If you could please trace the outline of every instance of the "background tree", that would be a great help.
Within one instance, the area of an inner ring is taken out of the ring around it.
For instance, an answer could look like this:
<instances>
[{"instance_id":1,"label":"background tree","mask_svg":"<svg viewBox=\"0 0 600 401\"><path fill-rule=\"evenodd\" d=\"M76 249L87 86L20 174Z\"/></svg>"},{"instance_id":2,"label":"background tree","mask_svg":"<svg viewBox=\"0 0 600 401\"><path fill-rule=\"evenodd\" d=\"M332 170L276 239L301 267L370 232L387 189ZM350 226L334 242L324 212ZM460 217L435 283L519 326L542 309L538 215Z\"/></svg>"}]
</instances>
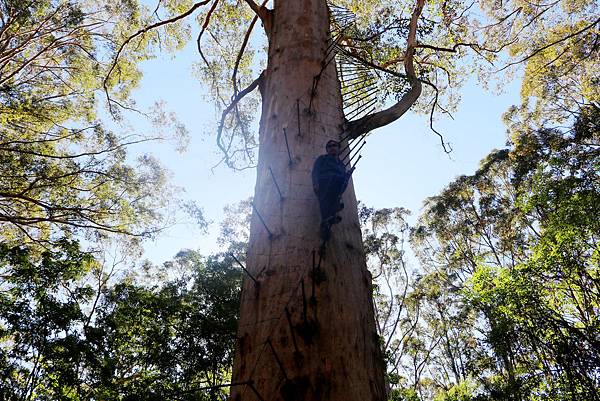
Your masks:
<instances>
[{"instance_id":1,"label":"background tree","mask_svg":"<svg viewBox=\"0 0 600 401\"><path fill-rule=\"evenodd\" d=\"M88 400L92 399L115 400L129 399L146 400L225 400L225 389L215 389L210 387L230 380L236 326L238 317L240 272L231 259L218 255L204 258L194 251L183 251L161 269L173 276L159 285L144 286L130 275L119 276L114 266L102 266L91 254L80 251L78 243L63 241L59 251L45 252L38 264L25 247L2 247L2 296L0 300L0 379L0 397L7 400Z\"/></svg>"},{"instance_id":2,"label":"background tree","mask_svg":"<svg viewBox=\"0 0 600 401\"><path fill-rule=\"evenodd\" d=\"M35 242L47 246L65 236L84 234L90 239L95 236L116 233L139 237L152 235L165 224L163 212L174 190L168 186L163 169L151 155L141 156L134 162L127 159L127 148L133 144L167 137L160 132L140 133L125 133L122 128L108 129L103 121L101 89L115 103L129 108L131 89L138 85L141 75L136 64L152 56L152 47L161 40L164 48L177 48L183 44L186 31L172 25L166 38L157 31L137 42L136 50L123 52L114 69L113 79L103 82L103 78L111 67L112 53L128 36L128 29L147 24L151 13L136 2L11 1L0 2L0 152L0 227L2 241L19 242ZM181 137L186 131L174 118L157 107L153 112L158 130L167 127L175 132L170 137ZM122 115L114 108L113 116L121 121Z\"/></svg>"},{"instance_id":3,"label":"background tree","mask_svg":"<svg viewBox=\"0 0 600 401\"><path fill-rule=\"evenodd\" d=\"M473 327L460 327L461 332L477 340L476 354L462 352L460 357L465 357L468 376L478 382L480 398L525 400L533 396L557 400L598 399L597 352L598 331L596 310L598 304L596 256L598 249L596 220L588 218L598 213L593 205L598 205L598 110L592 106L581 110L577 121L571 129L540 128L534 131L529 129L530 124L512 123L513 148L496 152L485 160L480 170L473 176L459 178L437 197L431 199L414 235L414 240L432 277L441 276L438 285L453 293L454 304L477 315Z\"/></svg>"},{"instance_id":4,"label":"background tree","mask_svg":"<svg viewBox=\"0 0 600 401\"><path fill-rule=\"evenodd\" d=\"M177 200L174 188L167 183L165 171L152 156L144 155L132 161L126 150L132 145L154 139L184 138L185 128L158 104L147 117L154 124L153 133L131 133L118 124L126 122L121 109L134 110L130 94L141 78L137 63L152 56L156 47L176 49L184 43L186 28L172 23L168 29L155 31L134 43L137 47L120 52L119 62L113 64L113 55L128 37L130 28L143 26L151 19L152 11L134 2L73 2L47 1L0 1L0 171L0 265L1 399L121 399L124 395L121 385L131 379L128 374L138 369L151 370L153 362L135 361L121 371L114 370L117 345L103 361L98 354L98 344L109 339L104 328L96 326L99 317L117 304L106 300L117 278L115 265L124 261L109 262L100 242L117 235L129 245L154 234L169 222L166 213ZM183 295L146 289L129 283L125 288L148 300L166 305L180 302ZM200 210L192 204L183 205L204 224ZM161 11L166 14L178 12L177 5L168 5ZM190 369L199 374L206 371L196 363ZM134 384L124 389L137 397ZM102 107L108 105L113 119L109 119ZM135 257L134 248L127 247L128 257ZM168 137L160 131L168 128L174 130ZM113 71L112 79L103 81L109 70ZM153 395L154 387L144 394Z\"/></svg>"}]
</instances>

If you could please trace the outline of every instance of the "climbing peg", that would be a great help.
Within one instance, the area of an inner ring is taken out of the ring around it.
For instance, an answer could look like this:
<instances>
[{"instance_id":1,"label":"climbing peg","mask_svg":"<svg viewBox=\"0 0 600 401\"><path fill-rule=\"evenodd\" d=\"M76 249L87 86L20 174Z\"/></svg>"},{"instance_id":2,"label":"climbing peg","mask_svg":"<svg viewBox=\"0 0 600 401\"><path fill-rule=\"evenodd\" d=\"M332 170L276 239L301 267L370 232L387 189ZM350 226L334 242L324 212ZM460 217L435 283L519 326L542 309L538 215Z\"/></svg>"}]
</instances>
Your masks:
<instances>
[{"instance_id":1,"label":"climbing peg","mask_svg":"<svg viewBox=\"0 0 600 401\"><path fill-rule=\"evenodd\" d=\"M256 280L256 279L246 268L235 256L233 253L229 253L230 256L236 261L243 271L247 274L250 279L254 282L255 286L259 286L260 283Z\"/></svg>"},{"instance_id":2,"label":"climbing peg","mask_svg":"<svg viewBox=\"0 0 600 401\"><path fill-rule=\"evenodd\" d=\"M273 233L270 231L263 218L257 209L253 201L252 204L253 209L256 213L259 218L265 229L268 233L269 239L272 239L273 237Z\"/></svg>"},{"instance_id":3,"label":"climbing peg","mask_svg":"<svg viewBox=\"0 0 600 401\"><path fill-rule=\"evenodd\" d=\"M289 162L290 167L293 163L293 162L289 146L289 144L286 130L284 127L283 129L285 140L286 145L289 161Z\"/></svg>"},{"instance_id":4,"label":"climbing peg","mask_svg":"<svg viewBox=\"0 0 600 401\"><path fill-rule=\"evenodd\" d=\"M279 195L281 201L283 201L284 198L281 191L279 186L274 175L272 168L269 166L270 175L271 175L273 181Z\"/></svg>"}]
</instances>

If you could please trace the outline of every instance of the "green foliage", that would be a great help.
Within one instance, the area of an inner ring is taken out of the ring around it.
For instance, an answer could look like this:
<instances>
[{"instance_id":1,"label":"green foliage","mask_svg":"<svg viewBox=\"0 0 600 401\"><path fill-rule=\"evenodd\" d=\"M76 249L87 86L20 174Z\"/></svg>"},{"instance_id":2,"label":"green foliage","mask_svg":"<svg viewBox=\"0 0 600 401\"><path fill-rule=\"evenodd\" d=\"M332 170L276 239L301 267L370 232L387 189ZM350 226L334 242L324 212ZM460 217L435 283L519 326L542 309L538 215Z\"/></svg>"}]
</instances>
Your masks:
<instances>
[{"instance_id":1,"label":"green foliage","mask_svg":"<svg viewBox=\"0 0 600 401\"><path fill-rule=\"evenodd\" d=\"M114 71L104 86L103 80L112 64L115 50L129 36L129 31L145 25L149 12L135 1L72 2L55 0L39 1L0 1L0 11L4 23L0 31L0 211L0 240L12 243L33 242L47 246L65 236L84 235L91 239L111 233L127 234L139 237L149 237L165 224L164 210L174 191L167 185L163 168L150 156L142 156L133 161L127 157L127 147L138 143L163 137L159 134L126 134L108 130L98 118L102 99L108 96L115 102L127 105L131 91L139 82L141 76L137 63L152 56L152 49L159 39L159 32L153 32L139 38L133 43L135 51L125 51L116 62ZM171 38L178 38L175 27L171 27ZM175 137L186 130L177 125ZM171 46L181 46L182 38ZM113 106L114 117L121 118ZM162 44L170 47L173 39Z\"/></svg>"},{"instance_id":2,"label":"green foliage","mask_svg":"<svg viewBox=\"0 0 600 401\"><path fill-rule=\"evenodd\" d=\"M2 399L35 399L40 393L45 395L40 399L68 399L62 396L76 384L78 373L77 354L83 351L84 345L78 332L89 322L81 306L92 299L94 291L90 285L79 280L96 265L91 255L80 252L77 243L62 240L54 252L45 251L38 260L26 247L0 246L0 264L3 280L0 296L0 336L2 340L0 348L0 394Z\"/></svg>"},{"instance_id":3,"label":"green foliage","mask_svg":"<svg viewBox=\"0 0 600 401\"><path fill-rule=\"evenodd\" d=\"M190 274L159 287L143 288L127 282L118 284L107 293L98 313L97 325L102 331L94 345L97 349L99 366L110 366L110 376L100 382L98 391L110 391L123 396L128 394L146 399L166 399L184 394L199 395L194 389L222 383L227 380L232 361L238 312L239 271L216 257L205 259L192 250L179 253L173 262L168 264L166 268L184 267ZM131 375L136 371L143 371L143 375Z\"/></svg>"},{"instance_id":4,"label":"green foliage","mask_svg":"<svg viewBox=\"0 0 600 401\"><path fill-rule=\"evenodd\" d=\"M402 388L396 388L392 390L388 401L422 401L415 390L411 388L410 389Z\"/></svg>"},{"instance_id":5,"label":"green foliage","mask_svg":"<svg viewBox=\"0 0 600 401\"><path fill-rule=\"evenodd\" d=\"M436 395L433 401L470 401L474 400L474 390L476 386L469 380L466 380L454 385L449 389L441 392Z\"/></svg>"},{"instance_id":6,"label":"green foliage","mask_svg":"<svg viewBox=\"0 0 600 401\"><path fill-rule=\"evenodd\" d=\"M192 251L183 251L163 268L186 272L160 286L144 287L126 278L110 284L102 266L89 254L81 252L76 242L62 241L60 251L44 253L39 261L24 247L2 247L1 254L3 283L0 301L0 395L1 399L38 400L173 400L177 399L210 400L223 399L226 390L199 390L203 388L229 381L239 306L240 273L228 260L218 256L204 258Z\"/></svg>"},{"instance_id":7,"label":"green foliage","mask_svg":"<svg viewBox=\"0 0 600 401\"><path fill-rule=\"evenodd\" d=\"M600 301L598 289L598 217L600 201L598 138L600 115L596 107L582 109L572 130L536 129L513 117L511 126L513 146L509 151L494 152L484 160L476 175L458 178L440 195L430 200L412 239L425 266L430 269L426 278L437 285L436 294L447 293L449 297L444 303L446 309L439 319L450 318L453 326L461 335L484 336L475 344L474 353L468 353L464 347L453 359L459 358L479 385L479 399L595 400L599 398L597 367L600 362L598 351L600 326L597 313ZM476 314L471 326L459 327L465 317L453 316L453 311L470 311Z\"/></svg>"}]
</instances>

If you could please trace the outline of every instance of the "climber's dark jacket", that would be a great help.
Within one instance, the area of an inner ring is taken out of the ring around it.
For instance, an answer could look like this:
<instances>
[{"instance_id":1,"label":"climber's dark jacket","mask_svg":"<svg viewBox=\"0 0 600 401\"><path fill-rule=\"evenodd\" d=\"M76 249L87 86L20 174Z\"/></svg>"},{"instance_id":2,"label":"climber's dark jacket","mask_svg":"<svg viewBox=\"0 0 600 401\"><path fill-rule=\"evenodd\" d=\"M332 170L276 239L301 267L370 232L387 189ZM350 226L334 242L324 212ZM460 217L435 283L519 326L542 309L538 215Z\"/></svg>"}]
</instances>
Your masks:
<instances>
[{"instance_id":1,"label":"climber's dark jacket","mask_svg":"<svg viewBox=\"0 0 600 401\"><path fill-rule=\"evenodd\" d=\"M325 221L334 216L339 209L340 198L347 186L349 176L342 161L336 156L326 154L318 157L315 162L312 172L312 177L313 187L319 189L316 192L319 202L322 220Z\"/></svg>"},{"instance_id":2,"label":"climber's dark jacket","mask_svg":"<svg viewBox=\"0 0 600 401\"><path fill-rule=\"evenodd\" d=\"M312 172L312 178L313 186L320 186L321 182L329 180L341 179L346 180L346 169L343 162L338 157L327 154L325 154L318 157L315 162Z\"/></svg>"}]
</instances>

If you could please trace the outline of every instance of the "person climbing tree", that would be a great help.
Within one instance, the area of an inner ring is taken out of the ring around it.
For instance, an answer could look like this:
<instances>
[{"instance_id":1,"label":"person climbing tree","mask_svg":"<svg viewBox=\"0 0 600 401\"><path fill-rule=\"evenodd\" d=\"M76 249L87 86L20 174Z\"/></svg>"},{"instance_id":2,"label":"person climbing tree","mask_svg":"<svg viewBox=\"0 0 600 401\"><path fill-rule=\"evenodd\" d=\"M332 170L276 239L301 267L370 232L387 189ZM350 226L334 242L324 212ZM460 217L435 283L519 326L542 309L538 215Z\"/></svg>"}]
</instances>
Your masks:
<instances>
[{"instance_id":1,"label":"person climbing tree","mask_svg":"<svg viewBox=\"0 0 600 401\"><path fill-rule=\"evenodd\" d=\"M349 179L353 169L346 171L345 163L339 158L340 150L340 142L333 140L329 140L326 144L326 154L319 156L316 160L312 172L312 176L313 188L319 200L321 216L321 234L325 240L328 236L331 225L341 221L341 218L335 214L344 207L341 201L341 196L347 187Z\"/></svg>"}]
</instances>

